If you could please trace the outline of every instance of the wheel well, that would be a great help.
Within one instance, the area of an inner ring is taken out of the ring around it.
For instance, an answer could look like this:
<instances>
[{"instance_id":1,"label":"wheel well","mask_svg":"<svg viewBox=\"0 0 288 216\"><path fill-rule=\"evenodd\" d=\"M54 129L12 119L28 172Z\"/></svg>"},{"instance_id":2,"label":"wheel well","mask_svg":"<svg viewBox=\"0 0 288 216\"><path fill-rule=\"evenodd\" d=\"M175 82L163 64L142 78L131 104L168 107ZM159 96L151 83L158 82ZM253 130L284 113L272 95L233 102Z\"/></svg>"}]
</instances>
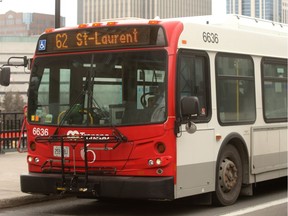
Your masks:
<instances>
[{"instance_id":1,"label":"wheel well","mask_svg":"<svg viewBox=\"0 0 288 216\"><path fill-rule=\"evenodd\" d=\"M237 149L239 153L241 158L243 178L243 184L249 184L249 160L247 147L246 143L242 137L237 133L232 133L223 140L219 153L217 154L220 155L221 151L228 145L232 145Z\"/></svg>"}]
</instances>

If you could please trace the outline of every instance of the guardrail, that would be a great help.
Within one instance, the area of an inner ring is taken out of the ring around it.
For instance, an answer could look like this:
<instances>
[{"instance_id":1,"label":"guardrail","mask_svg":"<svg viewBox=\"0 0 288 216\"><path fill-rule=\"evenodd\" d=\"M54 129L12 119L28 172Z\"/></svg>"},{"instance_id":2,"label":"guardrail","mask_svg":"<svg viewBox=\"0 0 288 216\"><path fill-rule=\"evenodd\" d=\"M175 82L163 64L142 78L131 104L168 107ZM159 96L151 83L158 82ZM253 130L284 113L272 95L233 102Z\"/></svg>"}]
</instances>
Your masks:
<instances>
[{"instance_id":1,"label":"guardrail","mask_svg":"<svg viewBox=\"0 0 288 216\"><path fill-rule=\"evenodd\" d=\"M26 151L27 147L27 132L25 127L24 114L23 112L0 112L0 153L3 153L11 151L17 151L22 152Z\"/></svg>"}]
</instances>

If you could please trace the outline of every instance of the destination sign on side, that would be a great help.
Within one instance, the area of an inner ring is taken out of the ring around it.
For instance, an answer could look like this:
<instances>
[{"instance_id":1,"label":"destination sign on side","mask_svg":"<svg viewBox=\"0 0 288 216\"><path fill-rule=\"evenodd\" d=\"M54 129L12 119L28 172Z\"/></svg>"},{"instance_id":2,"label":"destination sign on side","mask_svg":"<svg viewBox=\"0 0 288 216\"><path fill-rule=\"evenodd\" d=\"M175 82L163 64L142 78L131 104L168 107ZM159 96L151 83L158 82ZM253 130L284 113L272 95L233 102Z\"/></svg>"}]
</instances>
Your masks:
<instances>
[{"instance_id":1,"label":"destination sign on side","mask_svg":"<svg viewBox=\"0 0 288 216\"><path fill-rule=\"evenodd\" d=\"M130 27L124 26L126 27L114 27L92 28L70 30L52 33L41 36L38 43L37 52L51 52L76 50L95 49L102 49L116 47L128 47L150 45L156 45L156 42L159 28L159 26L155 32L155 27L153 28L149 26L138 26ZM153 40L150 39L152 35Z\"/></svg>"}]
</instances>

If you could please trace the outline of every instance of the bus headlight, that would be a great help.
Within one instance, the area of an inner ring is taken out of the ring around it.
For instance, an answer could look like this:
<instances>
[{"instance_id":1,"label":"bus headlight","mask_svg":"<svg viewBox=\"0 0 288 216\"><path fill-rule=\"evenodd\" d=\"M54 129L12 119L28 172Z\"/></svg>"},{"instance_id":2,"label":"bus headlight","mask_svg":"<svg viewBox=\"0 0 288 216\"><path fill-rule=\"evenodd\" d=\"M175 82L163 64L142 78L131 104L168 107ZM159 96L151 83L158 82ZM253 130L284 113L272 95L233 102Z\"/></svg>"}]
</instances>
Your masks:
<instances>
[{"instance_id":1,"label":"bus headlight","mask_svg":"<svg viewBox=\"0 0 288 216\"><path fill-rule=\"evenodd\" d=\"M33 157L29 156L28 155L27 161L30 163L33 161Z\"/></svg>"},{"instance_id":2,"label":"bus headlight","mask_svg":"<svg viewBox=\"0 0 288 216\"><path fill-rule=\"evenodd\" d=\"M156 161L156 165L160 166L162 163L161 159L159 158L157 158Z\"/></svg>"},{"instance_id":3,"label":"bus headlight","mask_svg":"<svg viewBox=\"0 0 288 216\"><path fill-rule=\"evenodd\" d=\"M154 162L151 158L150 160L149 158L148 163L149 166L153 166L154 164Z\"/></svg>"},{"instance_id":4,"label":"bus headlight","mask_svg":"<svg viewBox=\"0 0 288 216\"><path fill-rule=\"evenodd\" d=\"M154 166L155 165L160 166L162 164L162 160L159 158L158 157L155 161L155 163L153 159L149 159L148 162L148 166Z\"/></svg>"},{"instance_id":5,"label":"bus headlight","mask_svg":"<svg viewBox=\"0 0 288 216\"><path fill-rule=\"evenodd\" d=\"M164 167L166 166L171 162L172 158L171 156L161 156L163 157L151 158L147 160L147 165L150 167Z\"/></svg>"}]
</instances>

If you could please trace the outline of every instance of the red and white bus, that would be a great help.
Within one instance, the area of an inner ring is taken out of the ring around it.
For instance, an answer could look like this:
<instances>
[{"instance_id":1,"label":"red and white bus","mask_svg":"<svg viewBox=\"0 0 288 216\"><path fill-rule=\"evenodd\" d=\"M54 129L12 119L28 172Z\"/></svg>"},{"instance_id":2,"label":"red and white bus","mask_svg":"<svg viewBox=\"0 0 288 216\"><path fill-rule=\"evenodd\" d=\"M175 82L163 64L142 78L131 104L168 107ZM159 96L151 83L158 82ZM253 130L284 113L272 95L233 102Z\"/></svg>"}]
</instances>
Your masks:
<instances>
[{"instance_id":1,"label":"red and white bus","mask_svg":"<svg viewBox=\"0 0 288 216\"><path fill-rule=\"evenodd\" d=\"M288 30L287 25L239 16L228 15L221 17L212 16L151 20L132 19L82 24L74 28L49 29L40 36L32 63L30 83L28 93L27 125L28 137L28 160L29 173L21 175L21 188L23 192L48 194L63 193L72 193L80 197L105 198L127 198L161 200L172 200L183 197L202 194L212 198L219 205L230 205L236 201L240 193L252 195L252 183L287 176L287 46Z\"/></svg>"}]
</instances>

